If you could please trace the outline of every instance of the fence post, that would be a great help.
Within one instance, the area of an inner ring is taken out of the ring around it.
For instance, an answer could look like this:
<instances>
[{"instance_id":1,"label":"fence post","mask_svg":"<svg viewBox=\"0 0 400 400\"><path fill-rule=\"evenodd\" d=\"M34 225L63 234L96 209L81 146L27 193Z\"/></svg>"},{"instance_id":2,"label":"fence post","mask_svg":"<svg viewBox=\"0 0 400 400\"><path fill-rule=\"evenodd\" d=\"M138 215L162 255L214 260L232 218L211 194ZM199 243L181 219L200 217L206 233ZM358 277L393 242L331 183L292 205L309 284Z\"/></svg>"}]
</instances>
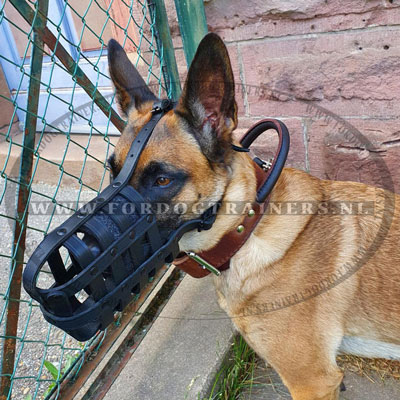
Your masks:
<instances>
[{"instance_id":1,"label":"fence post","mask_svg":"<svg viewBox=\"0 0 400 400\"><path fill-rule=\"evenodd\" d=\"M148 0L149 9L153 17L154 14L157 35L158 49L160 56L162 56L165 63L163 70L164 80L168 90L171 94L172 100L177 101L181 93L181 88L177 65L172 41L168 21L164 0Z\"/></svg>"},{"instance_id":2,"label":"fence post","mask_svg":"<svg viewBox=\"0 0 400 400\"><path fill-rule=\"evenodd\" d=\"M24 125L23 140L18 187L16 220L14 230L14 239L10 274L11 280L8 296L6 322L2 358L2 377L0 391L0 400L11 398L11 380L14 369L19 312L21 289L21 282L25 248L26 230L28 218L28 212L34 150L40 87L43 57L43 46L42 33L46 24L49 0L38 0L33 23L33 44L31 60L31 74L29 82L26 119Z\"/></svg>"},{"instance_id":3,"label":"fence post","mask_svg":"<svg viewBox=\"0 0 400 400\"><path fill-rule=\"evenodd\" d=\"M190 65L196 52L198 45L203 37L207 34L208 30L207 25L204 7L203 0L175 0L175 4L177 13L179 26L182 38L185 56L188 68Z\"/></svg>"}]
</instances>

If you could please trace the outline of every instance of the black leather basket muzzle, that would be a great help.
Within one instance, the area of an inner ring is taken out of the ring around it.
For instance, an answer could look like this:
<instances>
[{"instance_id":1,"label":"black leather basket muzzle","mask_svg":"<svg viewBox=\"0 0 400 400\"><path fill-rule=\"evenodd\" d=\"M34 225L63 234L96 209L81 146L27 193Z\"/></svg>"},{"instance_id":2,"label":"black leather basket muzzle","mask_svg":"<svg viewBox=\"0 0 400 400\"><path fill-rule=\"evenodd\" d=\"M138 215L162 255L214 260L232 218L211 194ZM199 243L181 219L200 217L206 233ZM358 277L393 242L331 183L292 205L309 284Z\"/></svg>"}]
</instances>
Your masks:
<instances>
[{"instance_id":1,"label":"black leather basket muzzle","mask_svg":"<svg viewBox=\"0 0 400 400\"><path fill-rule=\"evenodd\" d=\"M178 242L184 233L190 230L210 228L215 219L215 214L205 213L199 219L188 221L167 236L159 227L153 215L142 212L144 201L140 194L132 187L128 185L140 155L157 123L165 113L171 109L172 105L167 99L154 105L152 118L142 129L133 142L122 170L112 183L102 193L79 210L55 230L49 233L36 249L28 262L23 275L24 287L31 297L39 302L45 319L80 341L88 340L99 330L103 330L113 321L115 312L123 310L165 263L172 262L179 252ZM38 287L37 283L39 274L47 264L54 278L54 284L45 289Z\"/></svg>"},{"instance_id":2,"label":"black leather basket muzzle","mask_svg":"<svg viewBox=\"0 0 400 400\"><path fill-rule=\"evenodd\" d=\"M47 321L61 328L77 339L83 341L93 336L99 329L104 330L113 320L115 311L122 311L135 295L139 293L147 282L165 262L165 258L157 257L150 263L145 263L161 246L161 236L153 215L140 215L135 205L140 205L142 199L132 187L126 186L110 201L87 218L83 210L76 216L86 221L76 229L71 230L63 224L54 233L62 239L49 250L53 233L47 236L34 253L24 274L24 284L27 291L41 303L41 309ZM56 283L50 289L40 289L34 283L37 277L30 275L28 267L32 265L44 265L42 260L46 260ZM62 255L62 247L68 251L70 265L66 269ZM126 212L127 204L131 210Z\"/></svg>"}]
</instances>

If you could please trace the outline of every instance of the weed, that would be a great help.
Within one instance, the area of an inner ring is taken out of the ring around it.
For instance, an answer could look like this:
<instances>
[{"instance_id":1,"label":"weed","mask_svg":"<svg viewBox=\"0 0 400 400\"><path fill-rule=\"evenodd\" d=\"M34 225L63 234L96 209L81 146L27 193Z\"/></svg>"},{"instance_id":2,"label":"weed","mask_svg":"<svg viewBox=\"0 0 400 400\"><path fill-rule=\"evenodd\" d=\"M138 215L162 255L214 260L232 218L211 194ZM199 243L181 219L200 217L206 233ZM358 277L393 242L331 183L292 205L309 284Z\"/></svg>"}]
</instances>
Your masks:
<instances>
[{"instance_id":1,"label":"weed","mask_svg":"<svg viewBox=\"0 0 400 400\"><path fill-rule=\"evenodd\" d=\"M56 366L51 362L47 360L44 361L44 365L45 367L51 375L54 381L49 386L44 394L44 398L51 393L52 389L56 386L57 382L61 376L62 377L69 369L73 364L76 358L72 355L71 354L67 354L65 358L66 362L63 368L59 372L59 368Z\"/></svg>"},{"instance_id":2,"label":"weed","mask_svg":"<svg viewBox=\"0 0 400 400\"><path fill-rule=\"evenodd\" d=\"M216 377L209 397L202 400L238 400L240 394L245 388L251 390L253 382L256 355L241 336L237 336L232 344L231 355L228 360L218 373Z\"/></svg>"}]
</instances>

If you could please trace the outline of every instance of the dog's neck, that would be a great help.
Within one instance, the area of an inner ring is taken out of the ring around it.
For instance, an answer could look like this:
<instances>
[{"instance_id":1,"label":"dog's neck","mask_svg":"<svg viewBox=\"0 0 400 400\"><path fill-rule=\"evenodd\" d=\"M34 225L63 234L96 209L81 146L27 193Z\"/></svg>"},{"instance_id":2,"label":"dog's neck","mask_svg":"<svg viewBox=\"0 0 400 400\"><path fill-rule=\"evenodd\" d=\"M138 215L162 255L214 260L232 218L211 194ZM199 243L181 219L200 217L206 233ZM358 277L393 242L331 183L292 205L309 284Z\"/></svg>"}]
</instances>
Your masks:
<instances>
[{"instance_id":1,"label":"dog's neck","mask_svg":"<svg viewBox=\"0 0 400 400\"><path fill-rule=\"evenodd\" d=\"M238 226L243 219L242 208L244 204L254 202L256 195L256 185L255 166L253 161L247 153L235 153L231 165L231 173L222 200L223 205L232 204L232 212L228 214L225 206L221 208L211 229L207 231L198 232L194 231L186 233L180 240L179 244L181 251L191 251L198 252L210 249L216 245L225 234ZM234 212L236 204L236 207L239 213Z\"/></svg>"}]
</instances>

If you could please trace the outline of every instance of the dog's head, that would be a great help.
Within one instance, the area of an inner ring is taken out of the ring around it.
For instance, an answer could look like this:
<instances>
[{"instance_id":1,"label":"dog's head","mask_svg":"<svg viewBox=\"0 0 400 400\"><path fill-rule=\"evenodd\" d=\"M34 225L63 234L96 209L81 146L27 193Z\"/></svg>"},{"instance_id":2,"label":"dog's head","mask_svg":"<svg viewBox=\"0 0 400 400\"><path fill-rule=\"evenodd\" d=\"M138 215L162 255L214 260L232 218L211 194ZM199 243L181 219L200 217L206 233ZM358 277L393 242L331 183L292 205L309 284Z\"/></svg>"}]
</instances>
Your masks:
<instances>
[{"instance_id":1,"label":"dog's head","mask_svg":"<svg viewBox=\"0 0 400 400\"><path fill-rule=\"evenodd\" d=\"M227 50L222 40L216 34L208 34L201 42L189 70L182 95L175 109L168 112L157 125L140 157L130 183L151 205L164 204L163 212L155 214L159 223L174 230L182 221L193 218L193 207L176 207L177 205L199 203L210 204L215 203L222 198L230 177L230 166L233 157L231 145L232 141L232 131L237 127L237 107L234 96L234 79ZM127 124L110 159L110 164L113 176L117 175L122 167L133 140L142 127L150 120L152 105L157 99L131 63L121 46L112 39L108 46L109 67L111 77L116 89L117 97L121 112L126 116ZM182 211L176 213L177 208Z\"/></svg>"}]
</instances>

